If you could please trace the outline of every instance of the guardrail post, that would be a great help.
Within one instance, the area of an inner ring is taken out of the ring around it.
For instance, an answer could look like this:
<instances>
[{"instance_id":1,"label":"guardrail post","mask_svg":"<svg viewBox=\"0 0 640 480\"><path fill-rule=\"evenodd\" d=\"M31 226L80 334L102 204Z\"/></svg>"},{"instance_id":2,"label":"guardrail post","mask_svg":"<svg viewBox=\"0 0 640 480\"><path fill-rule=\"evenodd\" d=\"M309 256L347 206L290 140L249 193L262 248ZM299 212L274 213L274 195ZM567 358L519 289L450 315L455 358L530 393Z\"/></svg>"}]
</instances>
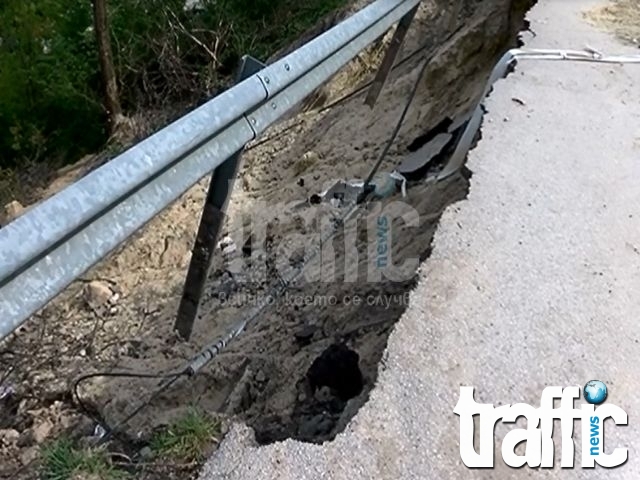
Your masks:
<instances>
[{"instance_id":1,"label":"guardrail post","mask_svg":"<svg viewBox=\"0 0 640 480\"><path fill-rule=\"evenodd\" d=\"M242 150L232 156L218 167L213 172L204 206L180 303L174 328L183 339L189 340L198 311L200 301L209 272L219 232L224 219L226 205L232 189L232 183L236 175ZM265 65L252 57L245 55L241 60L235 82L238 83L261 70Z\"/></svg>"},{"instance_id":2,"label":"guardrail post","mask_svg":"<svg viewBox=\"0 0 640 480\"><path fill-rule=\"evenodd\" d=\"M365 104L373 108L391 71L404 40L418 9L419 3L403 17L399 22L392 39L378 70L375 78L372 83L365 100Z\"/></svg>"}]
</instances>

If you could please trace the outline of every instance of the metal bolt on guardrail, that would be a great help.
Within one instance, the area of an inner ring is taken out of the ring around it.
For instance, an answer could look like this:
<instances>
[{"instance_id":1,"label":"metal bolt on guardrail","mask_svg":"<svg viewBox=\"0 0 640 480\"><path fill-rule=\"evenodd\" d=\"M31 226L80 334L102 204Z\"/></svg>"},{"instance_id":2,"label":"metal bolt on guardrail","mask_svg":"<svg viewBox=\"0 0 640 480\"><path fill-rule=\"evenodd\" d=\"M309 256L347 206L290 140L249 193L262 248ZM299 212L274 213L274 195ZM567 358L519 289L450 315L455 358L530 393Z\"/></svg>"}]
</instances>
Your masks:
<instances>
[{"instance_id":1,"label":"metal bolt on guardrail","mask_svg":"<svg viewBox=\"0 0 640 480\"><path fill-rule=\"evenodd\" d=\"M121 244L201 179L212 172L282 117L417 6L421 0L377 0L292 53L268 66L128 150L111 161L32 209L0 230L0 340L7 336L72 282Z\"/></svg>"},{"instance_id":2,"label":"metal bolt on guardrail","mask_svg":"<svg viewBox=\"0 0 640 480\"><path fill-rule=\"evenodd\" d=\"M296 106L396 23L401 22L370 92L368 103L375 100L394 61L397 48L421 0L377 0L290 54L246 78L233 87L128 150L119 156L35 207L0 230L0 341L7 336L70 284L131 236L201 179L213 172ZM562 60L610 63L640 63L640 56L608 56L594 50L518 50L509 51L496 67L487 85L485 96L494 82L503 75L515 59ZM460 169L481 122L482 111L479 105L462 135L452 157L437 178L446 178ZM217 200L213 203L221 207L225 202ZM183 334L188 337L189 329L184 327Z\"/></svg>"}]
</instances>

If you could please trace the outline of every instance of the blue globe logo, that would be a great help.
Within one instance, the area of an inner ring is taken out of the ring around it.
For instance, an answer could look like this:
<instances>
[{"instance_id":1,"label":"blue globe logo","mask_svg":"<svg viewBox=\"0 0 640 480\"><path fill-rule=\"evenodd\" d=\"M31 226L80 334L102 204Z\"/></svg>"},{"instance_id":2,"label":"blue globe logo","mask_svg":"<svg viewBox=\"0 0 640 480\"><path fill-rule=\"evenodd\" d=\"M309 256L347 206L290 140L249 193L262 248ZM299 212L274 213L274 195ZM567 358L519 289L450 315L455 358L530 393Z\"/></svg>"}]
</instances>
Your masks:
<instances>
[{"instance_id":1,"label":"blue globe logo","mask_svg":"<svg viewBox=\"0 0 640 480\"><path fill-rule=\"evenodd\" d=\"M597 380L590 380L585 386L583 390L584 397L587 402L595 405L603 403L607 397L607 388L605 384L601 381Z\"/></svg>"}]
</instances>

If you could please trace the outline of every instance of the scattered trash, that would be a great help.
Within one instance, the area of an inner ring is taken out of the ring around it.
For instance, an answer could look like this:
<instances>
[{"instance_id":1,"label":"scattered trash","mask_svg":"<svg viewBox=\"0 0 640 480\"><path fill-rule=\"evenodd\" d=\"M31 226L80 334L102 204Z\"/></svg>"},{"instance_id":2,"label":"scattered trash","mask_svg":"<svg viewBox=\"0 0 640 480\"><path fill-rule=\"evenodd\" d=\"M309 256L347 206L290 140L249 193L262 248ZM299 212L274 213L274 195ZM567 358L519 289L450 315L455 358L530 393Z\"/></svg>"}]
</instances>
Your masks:
<instances>
[{"instance_id":1,"label":"scattered trash","mask_svg":"<svg viewBox=\"0 0 640 480\"><path fill-rule=\"evenodd\" d=\"M364 189L364 181L359 179L353 179L348 181L340 180L333 184L330 188L319 194L314 194L309 197L308 203L314 205L322 203L327 203L335 208L341 208L344 206L354 204ZM385 198L397 193L398 187L405 198L407 194L407 180L405 176L396 170L389 172L380 173L374 176L370 183L375 198Z\"/></svg>"},{"instance_id":2,"label":"scattered trash","mask_svg":"<svg viewBox=\"0 0 640 480\"><path fill-rule=\"evenodd\" d=\"M229 256L237 251L237 247L234 241L228 236L226 236L219 242L217 247L221 250L224 256Z\"/></svg>"},{"instance_id":3,"label":"scattered trash","mask_svg":"<svg viewBox=\"0 0 640 480\"><path fill-rule=\"evenodd\" d=\"M0 400L3 400L15 394L16 392L15 388L11 385L0 385Z\"/></svg>"},{"instance_id":4,"label":"scattered trash","mask_svg":"<svg viewBox=\"0 0 640 480\"><path fill-rule=\"evenodd\" d=\"M392 172L386 172L375 175L370 184L374 187L373 196L376 198L387 198L397 193L399 186L403 196L406 197L406 178L396 170Z\"/></svg>"},{"instance_id":5,"label":"scattered trash","mask_svg":"<svg viewBox=\"0 0 640 480\"><path fill-rule=\"evenodd\" d=\"M95 437L99 439L103 438L107 433L106 429L101 425L97 424L94 429L93 434L92 436Z\"/></svg>"},{"instance_id":6,"label":"scattered trash","mask_svg":"<svg viewBox=\"0 0 640 480\"><path fill-rule=\"evenodd\" d=\"M400 183L401 192L404 199L407 195L406 187L407 183L407 179L400 173L396 170L395 169L392 173L391 171L390 177L394 179Z\"/></svg>"},{"instance_id":7,"label":"scattered trash","mask_svg":"<svg viewBox=\"0 0 640 480\"><path fill-rule=\"evenodd\" d=\"M328 203L334 207L339 208L346 204L348 205L355 202L358 196L362 191L364 186L364 182L360 180L345 181L341 180L337 182L327 190L318 195L312 195L309 202L313 204L323 202Z\"/></svg>"},{"instance_id":8,"label":"scattered trash","mask_svg":"<svg viewBox=\"0 0 640 480\"><path fill-rule=\"evenodd\" d=\"M404 176L411 176L412 179L417 179L425 175L427 166L449 146L453 139L453 133L440 133L433 138L418 149L410 153L401 163L396 170Z\"/></svg>"}]
</instances>

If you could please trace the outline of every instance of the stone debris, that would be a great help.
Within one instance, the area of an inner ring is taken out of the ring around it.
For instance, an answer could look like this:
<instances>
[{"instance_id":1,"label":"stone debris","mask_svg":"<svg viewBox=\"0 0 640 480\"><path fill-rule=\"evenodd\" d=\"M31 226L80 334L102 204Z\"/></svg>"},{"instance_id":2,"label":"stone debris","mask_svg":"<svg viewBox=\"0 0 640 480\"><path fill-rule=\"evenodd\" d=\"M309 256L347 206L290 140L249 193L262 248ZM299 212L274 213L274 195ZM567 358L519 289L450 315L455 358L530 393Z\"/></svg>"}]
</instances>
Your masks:
<instances>
[{"instance_id":1,"label":"stone debris","mask_svg":"<svg viewBox=\"0 0 640 480\"><path fill-rule=\"evenodd\" d=\"M106 282L100 281L92 281L85 286L84 293L84 298L88 306L95 309L108 304L115 296L111 288Z\"/></svg>"},{"instance_id":2,"label":"stone debris","mask_svg":"<svg viewBox=\"0 0 640 480\"><path fill-rule=\"evenodd\" d=\"M0 226L6 225L10 223L16 219L26 211L25 207L15 199L4 206L3 210L0 214Z\"/></svg>"}]
</instances>

